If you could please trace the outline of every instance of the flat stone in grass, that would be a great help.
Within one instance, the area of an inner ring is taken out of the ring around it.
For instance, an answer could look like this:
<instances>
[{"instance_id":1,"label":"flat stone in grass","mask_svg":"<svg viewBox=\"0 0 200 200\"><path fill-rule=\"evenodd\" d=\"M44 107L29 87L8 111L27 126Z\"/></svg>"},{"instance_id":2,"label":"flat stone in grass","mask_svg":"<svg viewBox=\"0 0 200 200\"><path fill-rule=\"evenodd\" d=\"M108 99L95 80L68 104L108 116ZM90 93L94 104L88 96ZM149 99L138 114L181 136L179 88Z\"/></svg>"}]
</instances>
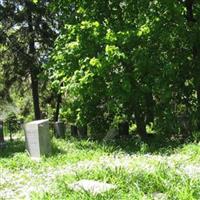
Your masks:
<instances>
[{"instance_id":1,"label":"flat stone in grass","mask_svg":"<svg viewBox=\"0 0 200 200\"><path fill-rule=\"evenodd\" d=\"M26 148L32 158L39 158L43 155L47 155L51 153L51 146L49 130L49 120L39 120L35 121L25 124L24 128L25 130Z\"/></svg>"},{"instance_id":2,"label":"flat stone in grass","mask_svg":"<svg viewBox=\"0 0 200 200\"><path fill-rule=\"evenodd\" d=\"M115 185L106 183L92 180L80 180L80 181L70 184L69 183L69 188L75 191L83 191L91 193L94 195L102 193L108 191L112 189L116 189L118 187Z\"/></svg>"},{"instance_id":3,"label":"flat stone in grass","mask_svg":"<svg viewBox=\"0 0 200 200\"><path fill-rule=\"evenodd\" d=\"M151 195L153 196L153 200L167 200L168 199L166 194L158 192L155 192Z\"/></svg>"}]
</instances>

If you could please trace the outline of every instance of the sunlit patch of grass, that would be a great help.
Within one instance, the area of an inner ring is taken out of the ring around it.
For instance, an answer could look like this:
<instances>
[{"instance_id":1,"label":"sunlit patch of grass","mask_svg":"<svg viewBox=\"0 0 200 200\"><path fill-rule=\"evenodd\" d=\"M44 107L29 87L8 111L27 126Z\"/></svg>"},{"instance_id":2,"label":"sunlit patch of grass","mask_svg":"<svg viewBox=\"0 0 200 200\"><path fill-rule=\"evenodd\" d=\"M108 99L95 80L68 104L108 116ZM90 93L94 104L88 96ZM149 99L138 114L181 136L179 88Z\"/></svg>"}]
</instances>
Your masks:
<instances>
[{"instance_id":1,"label":"sunlit patch of grass","mask_svg":"<svg viewBox=\"0 0 200 200\"><path fill-rule=\"evenodd\" d=\"M200 162L200 144L192 144L182 145L175 148L174 147L156 148L157 144L146 144L138 141L122 140L110 143L103 143L87 140L80 140L69 137L65 139L52 139L52 155L48 157L43 157L40 162L32 161L25 150L25 144L23 139L7 143L7 147L0 153L0 168L1 174L0 197L6 198L6 194L1 193L12 190L11 199L21 199L19 192L33 188L32 193L32 199L69 199L73 200L80 199L84 200L91 199L118 199L122 200L131 199L155 199L155 195L166 197L167 199L188 200L199 199L200 195L200 177L197 173L192 176L188 175L185 169L195 169L199 170L198 165ZM86 192L74 192L68 188L68 184L83 179L89 179L101 181L117 185L117 189L101 194L95 196Z\"/></svg>"},{"instance_id":2,"label":"sunlit patch of grass","mask_svg":"<svg viewBox=\"0 0 200 200\"><path fill-rule=\"evenodd\" d=\"M0 155L1 157L0 162L0 166L4 168L12 170L16 170L28 168L36 169L41 168L41 166L45 167L52 166L50 167L58 166L75 163L81 160L91 160L99 157L100 155L107 154L112 151L112 148L107 147L91 141L70 139L69 138L65 140L61 139L60 140L56 139L52 139L52 155L48 157L43 157L40 162L36 162L31 159L25 149L25 144L24 140L19 140L12 142L7 143L6 147Z\"/></svg>"},{"instance_id":3,"label":"sunlit patch of grass","mask_svg":"<svg viewBox=\"0 0 200 200\"><path fill-rule=\"evenodd\" d=\"M165 195L169 199L185 200L188 199L198 199L200 190L199 181L194 181L183 175L177 174L175 170L171 170L164 165L160 165L154 173L145 172L137 169L130 173L126 169L122 168L118 168L114 170L109 168L103 169L97 169L82 171L73 176L66 175L58 178L54 186L55 190L42 195L34 194L34 199L92 199L130 199L153 199L153 194L158 193ZM104 193L96 195L91 194L86 192L76 192L69 189L68 184L82 179L97 180L117 185L117 189Z\"/></svg>"}]
</instances>

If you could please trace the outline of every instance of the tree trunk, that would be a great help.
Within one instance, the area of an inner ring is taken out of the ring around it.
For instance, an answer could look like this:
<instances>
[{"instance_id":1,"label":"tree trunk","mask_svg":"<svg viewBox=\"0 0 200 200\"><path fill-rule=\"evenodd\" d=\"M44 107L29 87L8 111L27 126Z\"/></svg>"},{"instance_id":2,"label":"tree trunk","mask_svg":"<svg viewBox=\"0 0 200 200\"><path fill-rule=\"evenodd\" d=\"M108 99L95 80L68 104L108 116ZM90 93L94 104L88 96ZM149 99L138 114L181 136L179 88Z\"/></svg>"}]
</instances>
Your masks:
<instances>
[{"instance_id":1,"label":"tree trunk","mask_svg":"<svg viewBox=\"0 0 200 200\"><path fill-rule=\"evenodd\" d=\"M194 43L192 47L193 60L194 70L194 79L197 95L197 127L199 131L200 129L200 117L199 119L200 113L200 79L199 62L198 62L200 55L200 50L198 46L198 44L197 46L194 40ZM195 1L193 0L186 0L185 2L186 12L186 16L188 25L192 28L194 26L195 26L197 21L196 20L194 17L193 8Z\"/></svg>"},{"instance_id":2,"label":"tree trunk","mask_svg":"<svg viewBox=\"0 0 200 200\"><path fill-rule=\"evenodd\" d=\"M33 102L34 107L35 119L37 120L41 119L41 115L39 103L39 93L38 84L38 80L36 74L33 72L31 72L31 86L32 90Z\"/></svg>"},{"instance_id":3,"label":"tree trunk","mask_svg":"<svg viewBox=\"0 0 200 200\"><path fill-rule=\"evenodd\" d=\"M146 115L146 120L145 118L146 124L150 124L149 123L154 121L154 103L152 91L150 92L148 92L145 97L146 103L146 110L147 108Z\"/></svg>"},{"instance_id":4,"label":"tree trunk","mask_svg":"<svg viewBox=\"0 0 200 200\"><path fill-rule=\"evenodd\" d=\"M198 102L197 109L198 114L197 121L197 126L199 131L200 129L200 83L197 88L197 104Z\"/></svg>"},{"instance_id":5,"label":"tree trunk","mask_svg":"<svg viewBox=\"0 0 200 200\"><path fill-rule=\"evenodd\" d=\"M41 119L41 114L39 102L39 95L38 76L38 70L36 65L35 56L36 51L35 47L34 34L32 18L32 9L33 3L30 1L26 1L28 26L29 40L29 54L30 58L28 61L31 78L31 86L33 99L34 111L35 115L35 119L37 120Z\"/></svg>"},{"instance_id":6,"label":"tree trunk","mask_svg":"<svg viewBox=\"0 0 200 200\"><path fill-rule=\"evenodd\" d=\"M56 109L56 110L54 118L55 122L57 122L59 118L59 113L61 101L61 94L59 93L57 97L57 101L56 104L57 102Z\"/></svg>"},{"instance_id":7,"label":"tree trunk","mask_svg":"<svg viewBox=\"0 0 200 200\"><path fill-rule=\"evenodd\" d=\"M3 130L3 121L0 121L0 144L4 143L4 139Z\"/></svg>"},{"instance_id":8,"label":"tree trunk","mask_svg":"<svg viewBox=\"0 0 200 200\"><path fill-rule=\"evenodd\" d=\"M119 131L119 136L128 136L129 134L129 125L128 121L123 121L125 122L119 123L118 127Z\"/></svg>"},{"instance_id":9,"label":"tree trunk","mask_svg":"<svg viewBox=\"0 0 200 200\"><path fill-rule=\"evenodd\" d=\"M75 137L79 137L78 136L77 126L73 125L71 125L71 136Z\"/></svg>"},{"instance_id":10,"label":"tree trunk","mask_svg":"<svg viewBox=\"0 0 200 200\"><path fill-rule=\"evenodd\" d=\"M140 107L139 103L137 106L136 104L135 113L135 120L137 128L137 131L140 136L142 140L146 140L147 138L146 126L144 117L140 108Z\"/></svg>"}]
</instances>

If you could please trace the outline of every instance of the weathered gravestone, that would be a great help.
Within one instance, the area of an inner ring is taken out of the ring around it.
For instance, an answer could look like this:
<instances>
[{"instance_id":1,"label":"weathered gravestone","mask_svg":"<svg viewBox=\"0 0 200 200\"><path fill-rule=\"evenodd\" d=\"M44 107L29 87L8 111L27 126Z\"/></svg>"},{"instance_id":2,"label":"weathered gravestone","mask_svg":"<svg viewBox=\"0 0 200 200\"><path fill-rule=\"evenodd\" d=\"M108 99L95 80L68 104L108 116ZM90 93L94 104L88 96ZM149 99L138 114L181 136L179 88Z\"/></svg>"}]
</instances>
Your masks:
<instances>
[{"instance_id":1,"label":"weathered gravestone","mask_svg":"<svg viewBox=\"0 0 200 200\"><path fill-rule=\"evenodd\" d=\"M94 195L100 194L101 193L106 192L112 189L116 189L117 187L116 185L110 184L103 182L92 180L81 180L79 181L68 185L69 188L73 190L78 192L79 191L83 191L88 192Z\"/></svg>"},{"instance_id":2,"label":"weathered gravestone","mask_svg":"<svg viewBox=\"0 0 200 200\"><path fill-rule=\"evenodd\" d=\"M54 126L55 128L55 134L57 138L65 138L66 127L64 123L65 122L58 120L60 121L55 122Z\"/></svg>"},{"instance_id":3,"label":"weathered gravestone","mask_svg":"<svg viewBox=\"0 0 200 200\"><path fill-rule=\"evenodd\" d=\"M82 138L86 138L87 136L87 126L81 126L71 125L71 135L74 137Z\"/></svg>"},{"instance_id":4,"label":"weathered gravestone","mask_svg":"<svg viewBox=\"0 0 200 200\"><path fill-rule=\"evenodd\" d=\"M86 138L87 136L87 126L78 126L77 129L79 139L80 138Z\"/></svg>"},{"instance_id":5,"label":"weathered gravestone","mask_svg":"<svg viewBox=\"0 0 200 200\"><path fill-rule=\"evenodd\" d=\"M117 128L113 127L115 128L110 128L107 133L105 137L104 136L104 141L110 141L117 137L119 134L119 130L118 132Z\"/></svg>"},{"instance_id":6,"label":"weathered gravestone","mask_svg":"<svg viewBox=\"0 0 200 200\"><path fill-rule=\"evenodd\" d=\"M39 158L43 155L49 155L51 152L51 144L49 130L49 120L39 120L28 123L27 122L24 126L25 131L26 147L26 148L32 158Z\"/></svg>"}]
</instances>

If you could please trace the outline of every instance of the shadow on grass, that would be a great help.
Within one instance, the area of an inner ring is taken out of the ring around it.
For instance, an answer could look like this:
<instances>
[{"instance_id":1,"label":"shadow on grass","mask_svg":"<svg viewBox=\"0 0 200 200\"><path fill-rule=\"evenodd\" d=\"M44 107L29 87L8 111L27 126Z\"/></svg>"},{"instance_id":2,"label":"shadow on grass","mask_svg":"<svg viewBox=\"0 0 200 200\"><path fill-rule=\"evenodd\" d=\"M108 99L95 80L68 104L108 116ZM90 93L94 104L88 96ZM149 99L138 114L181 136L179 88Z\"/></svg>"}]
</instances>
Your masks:
<instances>
[{"instance_id":1,"label":"shadow on grass","mask_svg":"<svg viewBox=\"0 0 200 200\"><path fill-rule=\"evenodd\" d=\"M25 142L20 140L14 140L12 141L7 141L4 146L0 148L0 157L7 158L14 157L12 156L16 153L21 153L25 152Z\"/></svg>"},{"instance_id":2,"label":"shadow on grass","mask_svg":"<svg viewBox=\"0 0 200 200\"><path fill-rule=\"evenodd\" d=\"M0 146L0 158L11 158L17 153L24 153L26 152L25 141L16 139L16 140L11 141L7 141L1 148ZM58 154L64 154L67 152L62 149L60 149L57 145L53 144L52 145L52 153L46 157L50 157Z\"/></svg>"},{"instance_id":3,"label":"shadow on grass","mask_svg":"<svg viewBox=\"0 0 200 200\"><path fill-rule=\"evenodd\" d=\"M144 154L148 153L157 154L162 154L169 155L173 153L178 149L176 148L181 148L185 143L181 142L178 140L172 140L160 138L152 137L154 138L149 138L148 142L144 142L140 140L140 138L133 135L132 135L128 137L117 138L113 140L109 141L106 142L101 140L85 139L81 139L70 137L69 137L64 140L67 140L74 144L77 149L81 151L82 150L90 150L95 151L102 150L107 153L122 152L130 154L139 154L137 153ZM2 148L0 148L0 158L10 158L14 156L14 154L19 153L24 153L25 151L25 142L20 140L15 140L11 142L10 141L6 143L6 145ZM62 143L66 141L62 140L60 144L57 144L53 143L52 146L52 151L51 155L47 156L48 157L57 156L55 155L62 154L66 154L67 150L62 149Z\"/></svg>"},{"instance_id":4,"label":"shadow on grass","mask_svg":"<svg viewBox=\"0 0 200 200\"><path fill-rule=\"evenodd\" d=\"M75 141L76 148L82 150L80 149L96 150L104 148L106 152L110 153L119 152L119 151L124 153L133 154L139 154L137 153L144 154L148 153L155 154L162 154L169 155L174 153L177 148L182 148L185 143L177 139L173 140L167 139L168 138L154 137L150 137L147 142L142 141L139 137L133 135L129 135L131 136L118 138L106 142L102 140L94 140L90 139L86 140L74 139L74 138L70 140ZM86 142L89 141L87 140L95 142L94 143Z\"/></svg>"},{"instance_id":5,"label":"shadow on grass","mask_svg":"<svg viewBox=\"0 0 200 200\"><path fill-rule=\"evenodd\" d=\"M134 138L124 138L116 139L115 141L107 142L106 146L107 145L112 145L113 148L120 149L122 152L130 154L141 153L146 154L144 153L161 154L170 154L174 153L175 149L180 148L184 145L183 144L177 141L173 141L169 142L170 141L165 141L153 139L151 139L147 142L140 141L138 138L132 137Z\"/></svg>"},{"instance_id":6,"label":"shadow on grass","mask_svg":"<svg viewBox=\"0 0 200 200\"><path fill-rule=\"evenodd\" d=\"M61 148L57 145L53 143L52 144L51 148L52 146L51 150L53 151L51 153L48 157L54 156L60 154L66 154L67 152L67 151Z\"/></svg>"}]
</instances>

